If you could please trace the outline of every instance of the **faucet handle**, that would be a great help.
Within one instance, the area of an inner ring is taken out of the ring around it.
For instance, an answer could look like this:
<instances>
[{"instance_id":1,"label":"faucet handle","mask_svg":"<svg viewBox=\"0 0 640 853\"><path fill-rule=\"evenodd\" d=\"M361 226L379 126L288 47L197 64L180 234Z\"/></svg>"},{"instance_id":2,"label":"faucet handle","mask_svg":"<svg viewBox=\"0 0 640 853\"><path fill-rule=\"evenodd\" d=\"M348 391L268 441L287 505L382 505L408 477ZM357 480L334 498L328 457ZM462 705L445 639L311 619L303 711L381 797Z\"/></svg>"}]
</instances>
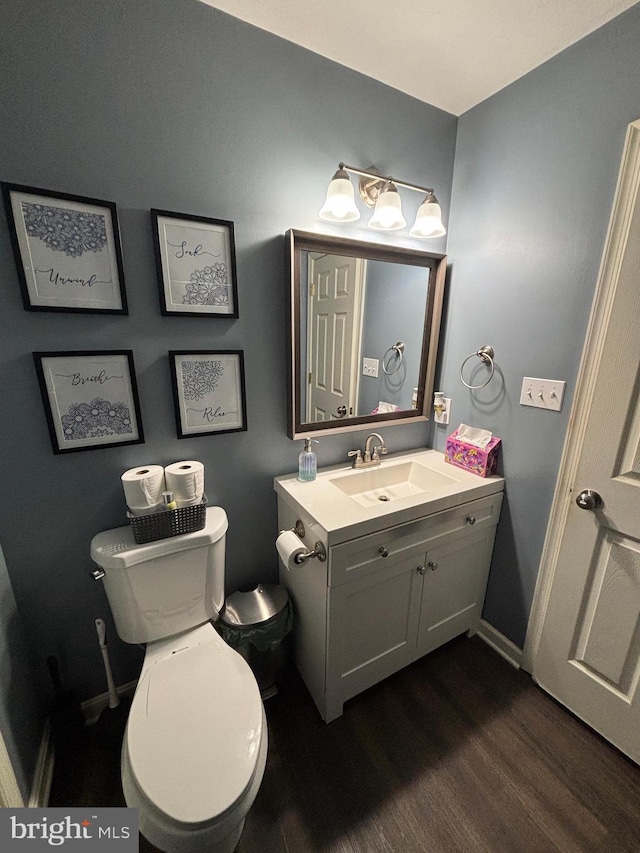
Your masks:
<instances>
[{"instance_id":1,"label":"faucet handle","mask_svg":"<svg viewBox=\"0 0 640 853\"><path fill-rule=\"evenodd\" d=\"M383 445L377 445L373 447L371 454L371 461L379 461L379 456L387 454L387 449L386 445L382 444Z\"/></svg>"},{"instance_id":2,"label":"faucet handle","mask_svg":"<svg viewBox=\"0 0 640 853\"><path fill-rule=\"evenodd\" d=\"M354 457L353 467L359 466L362 462L362 453L360 449L356 449L358 450L353 450L348 452L348 457Z\"/></svg>"}]
</instances>

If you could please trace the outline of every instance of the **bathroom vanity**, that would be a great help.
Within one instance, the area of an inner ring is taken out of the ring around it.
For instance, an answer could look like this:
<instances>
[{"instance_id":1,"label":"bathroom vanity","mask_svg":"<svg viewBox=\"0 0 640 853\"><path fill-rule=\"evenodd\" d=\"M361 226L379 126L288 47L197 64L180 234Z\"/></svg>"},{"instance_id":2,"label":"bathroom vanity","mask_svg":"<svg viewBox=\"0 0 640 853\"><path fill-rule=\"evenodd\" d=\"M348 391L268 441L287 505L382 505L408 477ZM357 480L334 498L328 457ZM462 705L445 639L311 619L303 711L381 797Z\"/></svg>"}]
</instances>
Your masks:
<instances>
[{"instance_id":1,"label":"bathroom vanity","mask_svg":"<svg viewBox=\"0 0 640 853\"><path fill-rule=\"evenodd\" d=\"M279 530L297 529L310 552L319 544L327 559L315 557L289 569L280 560L280 583L288 589L295 607L294 649L296 665L326 723L342 715L343 702L463 632L475 634L480 620L495 534L502 501L504 480L497 476L482 478L445 463L442 453L429 449L387 456L378 467L358 471L343 465L321 469L315 482L301 483L294 474L275 478Z\"/></svg>"}]
</instances>

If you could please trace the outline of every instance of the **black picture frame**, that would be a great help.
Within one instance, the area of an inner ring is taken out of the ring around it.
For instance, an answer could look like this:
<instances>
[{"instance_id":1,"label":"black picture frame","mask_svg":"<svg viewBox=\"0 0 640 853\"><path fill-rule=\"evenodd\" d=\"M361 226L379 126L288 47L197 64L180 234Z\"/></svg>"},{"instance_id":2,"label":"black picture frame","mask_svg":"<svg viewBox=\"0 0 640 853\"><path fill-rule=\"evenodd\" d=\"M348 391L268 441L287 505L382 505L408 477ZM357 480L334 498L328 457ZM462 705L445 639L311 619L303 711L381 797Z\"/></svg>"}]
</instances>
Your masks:
<instances>
[{"instance_id":1,"label":"black picture frame","mask_svg":"<svg viewBox=\"0 0 640 853\"><path fill-rule=\"evenodd\" d=\"M33 355L54 455L98 448L144 443L144 439L132 350L82 350L78 351L35 351Z\"/></svg>"},{"instance_id":2,"label":"black picture frame","mask_svg":"<svg viewBox=\"0 0 640 853\"><path fill-rule=\"evenodd\" d=\"M239 315L234 226L231 221L155 209L150 210L161 310L162 316L213 316L237 319Z\"/></svg>"},{"instance_id":3,"label":"black picture frame","mask_svg":"<svg viewBox=\"0 0 640 853\"><path fill-rule=\"evenodd\" d=\"M128 314L123 265L116 204L112 202L17 184L2 182L1 187L24 308L29 311Z\"/></svg>"},{"instance_id":4,"label":"black picture frame","mask_svg":"<svg viewBox=\"0 0 640 853\"><path fill-rule=\"evenodd\" d=\"M244 355L242 350L195 350L175 351L171 350L169 356L178 439L247 430L246 392L245 387Z\"/></svg>"}]
</instances>

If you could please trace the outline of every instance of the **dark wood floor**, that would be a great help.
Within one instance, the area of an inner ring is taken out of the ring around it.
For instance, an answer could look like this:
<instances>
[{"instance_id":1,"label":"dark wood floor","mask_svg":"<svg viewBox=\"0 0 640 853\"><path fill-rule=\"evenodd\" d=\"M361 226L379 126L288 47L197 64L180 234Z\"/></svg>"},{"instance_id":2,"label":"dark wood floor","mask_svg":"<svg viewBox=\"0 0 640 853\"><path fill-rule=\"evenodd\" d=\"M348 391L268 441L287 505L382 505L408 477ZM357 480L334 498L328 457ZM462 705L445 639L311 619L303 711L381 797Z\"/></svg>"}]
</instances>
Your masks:
<instances>
[{"instance_id":1,"label":"dark wood floor","mask_svg":"<svg viewBox=\"0 0 640 853\"><path fill-rule=\"evenodd\" d=\"M328 725L321 720L301 680L294 671L278 695L266 702L270 739L268 761L262 786L247 820L237 853L326 853L525 853L609 851L635 853L640 852L640 769L553 701L523 673L515 670L476 638L467 641L463 636L347 703L343 717ZM85 739L82 747L59 752L49 805L124 805L119 780L120 721L117 714L110 731L104 720ZM155 849L142 838L140 849L149 853Z\"/></svg>"}]
</instances>

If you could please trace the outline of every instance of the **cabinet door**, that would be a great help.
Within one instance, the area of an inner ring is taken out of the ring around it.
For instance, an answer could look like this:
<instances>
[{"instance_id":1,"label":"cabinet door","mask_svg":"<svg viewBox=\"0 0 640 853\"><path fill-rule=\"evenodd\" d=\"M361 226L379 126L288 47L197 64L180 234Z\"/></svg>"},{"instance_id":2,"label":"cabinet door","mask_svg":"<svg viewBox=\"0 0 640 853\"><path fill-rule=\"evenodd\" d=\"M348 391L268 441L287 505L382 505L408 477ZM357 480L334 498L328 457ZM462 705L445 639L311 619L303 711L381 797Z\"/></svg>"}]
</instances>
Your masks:
<instances>
[{"instance_id":1,"label":"cabinet door","mask_svg":"<svg viewBox=\"0 0 640 853\"><path fill-rule=\"evenodd\" d=\"M420 594L423 578L418 569L424 565L424 549L415 548L411 554L384 561L384 568L330 590L327 660L327 698L330 703L340 703L369 687L411 662L414 658L420 603Z\"/></svg>"},{"instance_id":2,"label":"cabinet door","mask_svg":"<svg viewBox=\"0 0 640 853\"><path fill-rule=\"evenodd\" d=\"M455 536L438 546L428 550L422 597L418 634L416 657L422 656L465 631L476 631L480 620L483 605L495 531L493 527L464 537Z\"/></svg>"}]
</instances>

